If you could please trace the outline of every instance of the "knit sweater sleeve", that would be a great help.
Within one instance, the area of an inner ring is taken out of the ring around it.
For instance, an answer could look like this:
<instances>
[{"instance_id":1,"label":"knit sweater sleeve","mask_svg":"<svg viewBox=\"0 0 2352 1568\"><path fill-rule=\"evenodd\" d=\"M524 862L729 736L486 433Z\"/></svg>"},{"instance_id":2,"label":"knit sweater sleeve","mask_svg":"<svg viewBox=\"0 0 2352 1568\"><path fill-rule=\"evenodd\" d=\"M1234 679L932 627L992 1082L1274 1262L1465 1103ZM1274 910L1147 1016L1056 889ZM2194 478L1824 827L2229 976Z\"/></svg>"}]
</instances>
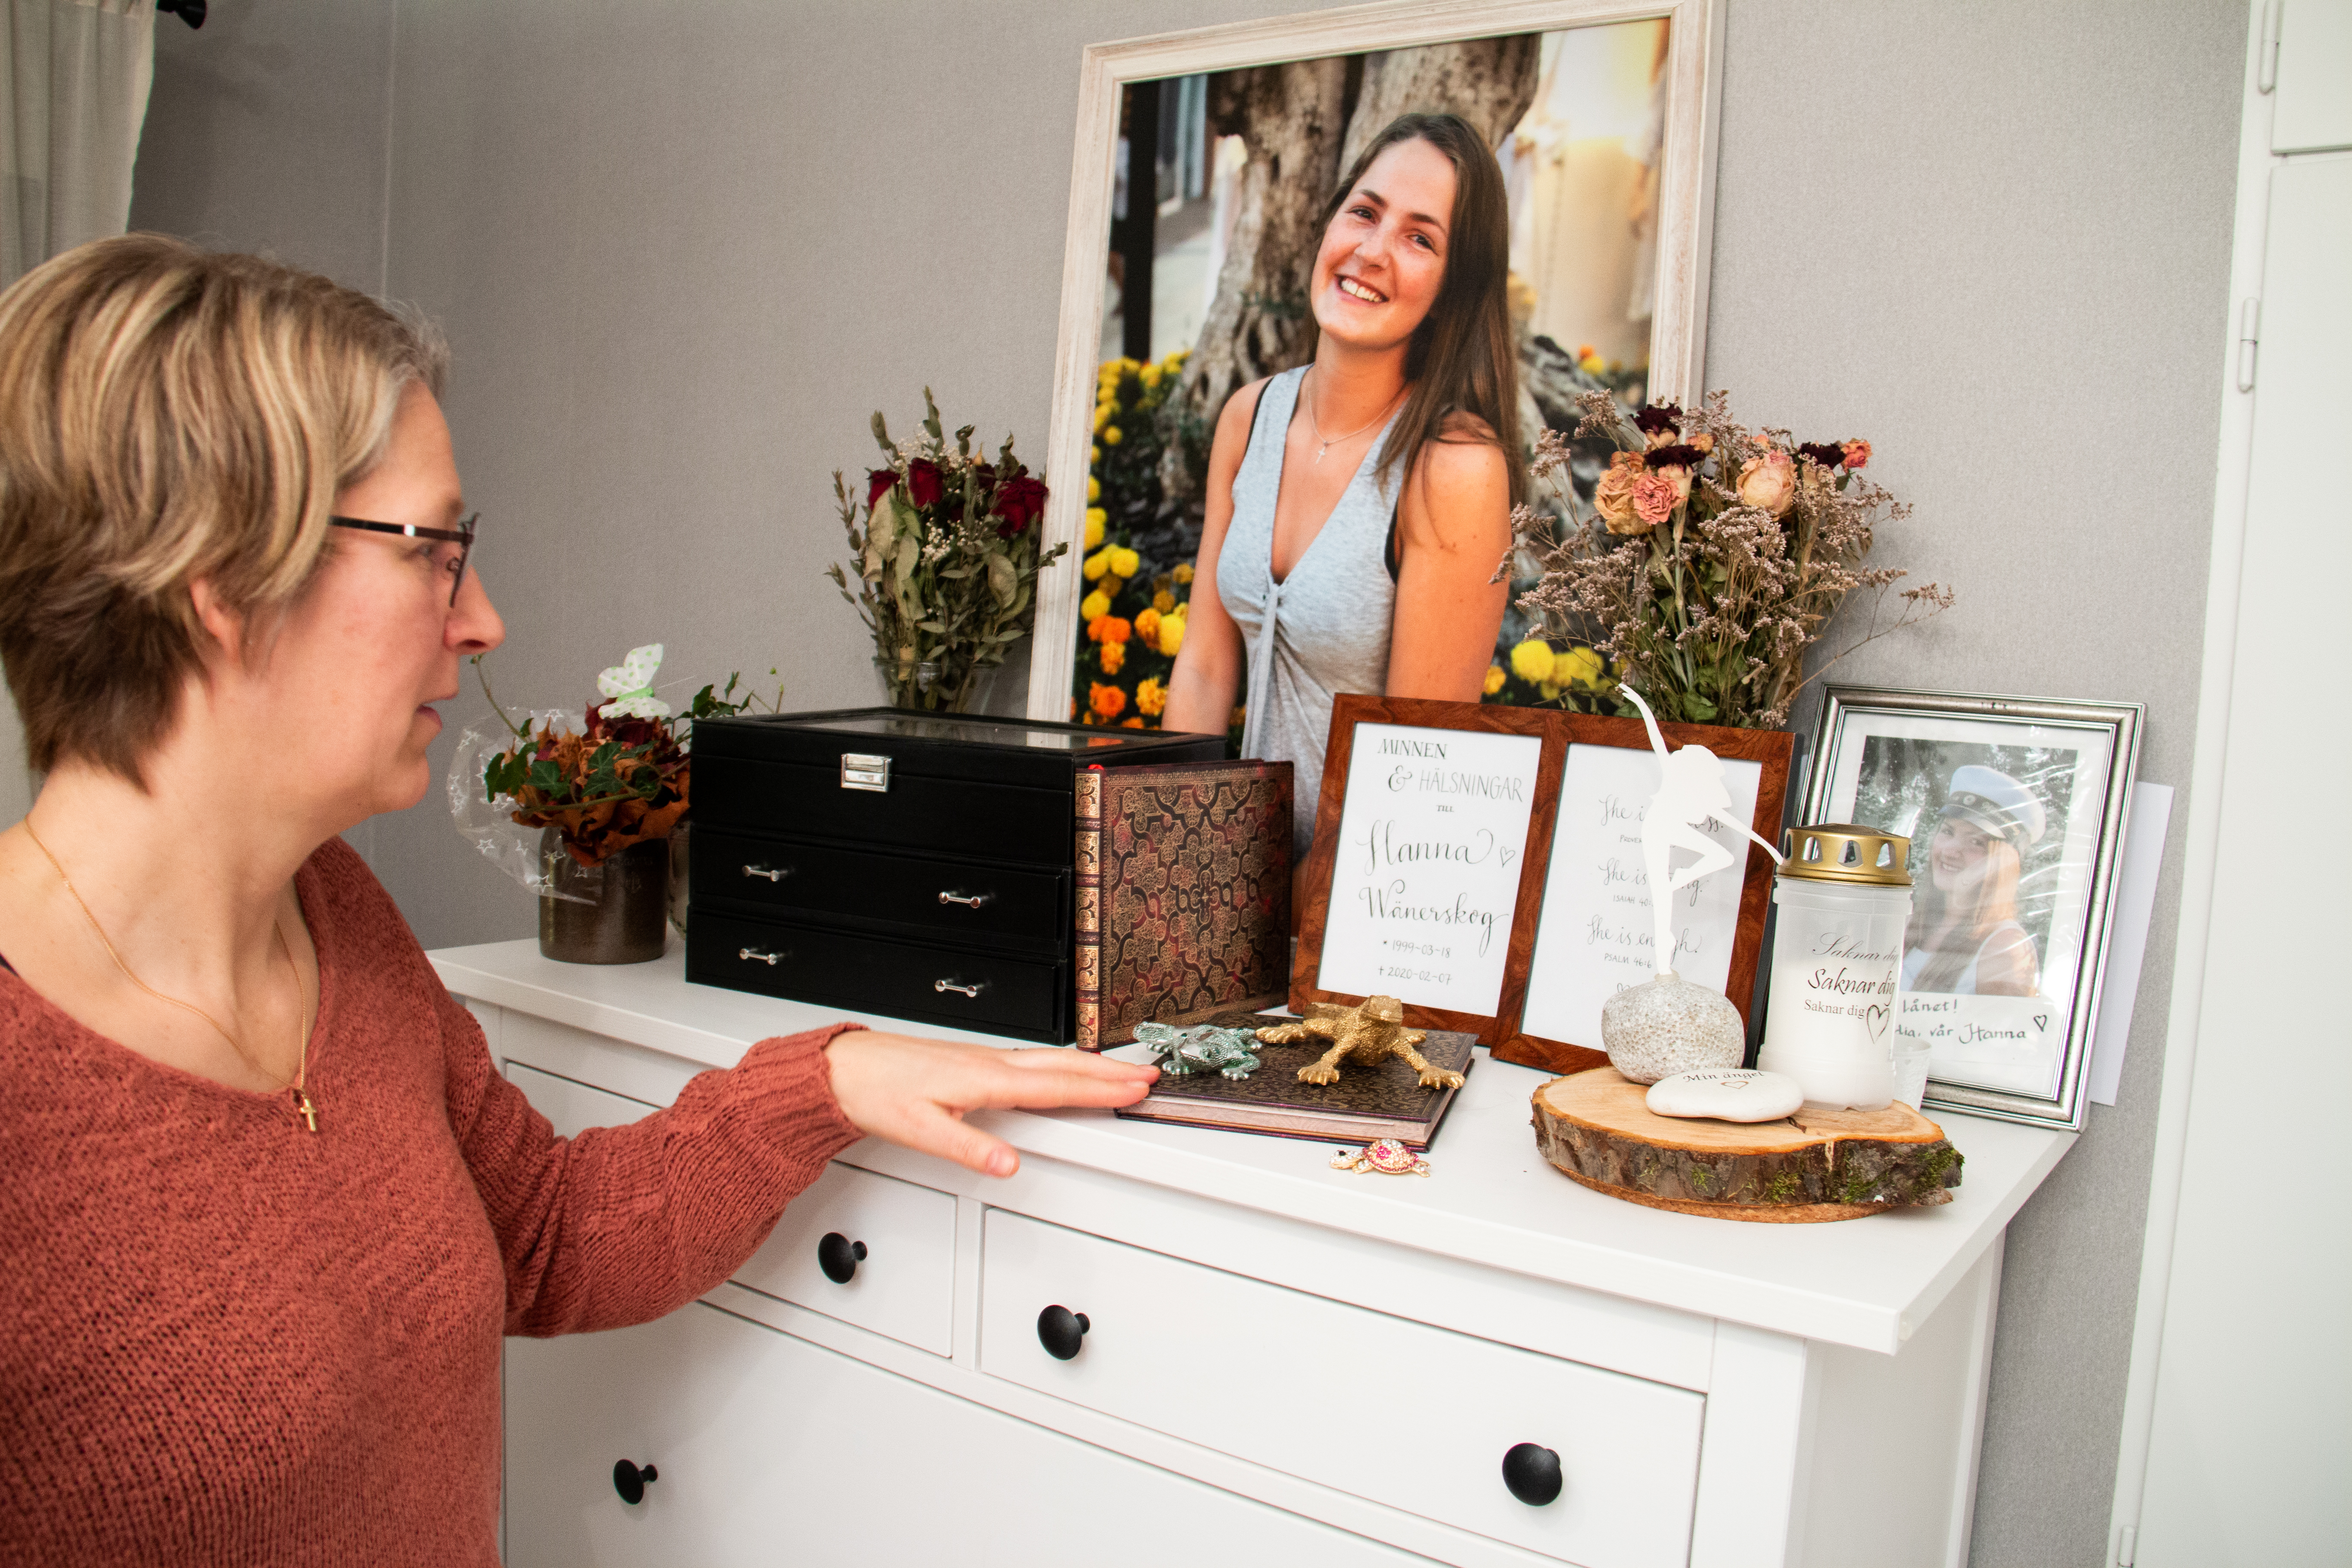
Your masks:
<instances>
[{"instance_id":1,"label":"knit sweater sleeve","mask_svg":"<svg viewBox=\"0 0 2352 1568\"><path fill-rule=\"evenodd\" d=\"M624 1127L594 1129L565 1140L493 1066L479 1024L446 992L439 1000L450 1122L498 1239L507 1279L507 1333L539 1336L622 1327L657 1319L719 1284L767 1238L787 1202L814 1181L834 1155L861 1136L832 1097L824 1047L849 1024L759 1042L732 1070L704 1072L688 1082L673 1105Z\"/></svg>"}]
</instances>

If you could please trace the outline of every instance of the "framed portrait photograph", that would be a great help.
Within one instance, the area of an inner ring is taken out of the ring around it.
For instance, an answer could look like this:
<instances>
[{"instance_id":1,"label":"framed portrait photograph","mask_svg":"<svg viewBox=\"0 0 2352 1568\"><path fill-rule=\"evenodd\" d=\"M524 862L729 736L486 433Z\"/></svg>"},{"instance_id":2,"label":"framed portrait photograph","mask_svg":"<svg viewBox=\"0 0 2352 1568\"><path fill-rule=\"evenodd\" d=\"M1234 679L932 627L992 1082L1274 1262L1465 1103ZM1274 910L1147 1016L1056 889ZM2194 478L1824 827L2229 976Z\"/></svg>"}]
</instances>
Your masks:
<instances>
[{"instance_id":1,"label":"framed portrait photograph","mask_svg":"<svg viewBox=\"0 0 2352 1568\"><path fill-rule=\"evenodd\" d=\"M1655 925L1642 837L1643 817L1660 784L1661 765L1640 721L1562 712L1549 715L1568 736L1528 974L1516 1031L1495 1049L1497 1058L1568 1074L1607 1063L1599 1028L1601 1005L1617 991L1646 982L1657 972ZM1692 826L1724 851L1728 866L1677 892L1672 917L1675 950L1668 963L1683 979L1723 992L1748 1022L1769 904L1774 862L1738 828L1710 818ZM1730 814L1767 840L1778 841L1790 791L1795 738L1784 731L1665 723L1660 732L1669 748L1702 745L1720 758ZM1669 858L1670 870L1694 862L1696 855L1677 848Z\"/></svg>"},{"instance_id":2,"label":"framed portrait photograph","mask_svg":"<svg viewBox=\"0 0 2352 1568\"><path fill-rule=\"evenodd\" d=\"M1468 1032L1490 1047L1503 1041L1520 1009L1565 746L1554 712L1466 703L1341 694L1335 702L1314 837L1301 880L1302 910L1288 1005L1303 1014L1311 1002L1359 1003L1373 994L1398 997L1412 1026Z\"/></svg>"},{"instance_id":3,"label":"framed portrait photograph","mask_svg":"<svg viewBox=\"0 0 2352 1568\"><path fill-rule=\"evenodd\" d=\"M1184 626L1204 527L1212 438L1225 404L1244 386L1309 364L1318 341L1308 276L1339 184L1385 128L1409 110L1458 115L1492 151L1507 209L1507 272L1523 438L1576 425L1575 396L1604 389L1628 407L1696 395L1702 359L1724 0L1388 0L1090 45L1082 55L1047 461L1044 543L1071 548L1040 574L1026 712L1033 717L1158 729Z\"/></svg>"},{"instance_id":4,"label":"framed portrait photograph","mask_svg":"<svg viewBox=\"0 0 2352 1568\"><path fill-rule=\"evenodd\" d=\"M1852 823L1909 838L1913 911L1906 932L1897 1030L1929 1047L1927 1105L2077 1130L2086 1115L2086 1071L2101 992L2104 955L2143 714L2140 705L1830 686L1802 820Z\"/></svg>"}]
</instances>

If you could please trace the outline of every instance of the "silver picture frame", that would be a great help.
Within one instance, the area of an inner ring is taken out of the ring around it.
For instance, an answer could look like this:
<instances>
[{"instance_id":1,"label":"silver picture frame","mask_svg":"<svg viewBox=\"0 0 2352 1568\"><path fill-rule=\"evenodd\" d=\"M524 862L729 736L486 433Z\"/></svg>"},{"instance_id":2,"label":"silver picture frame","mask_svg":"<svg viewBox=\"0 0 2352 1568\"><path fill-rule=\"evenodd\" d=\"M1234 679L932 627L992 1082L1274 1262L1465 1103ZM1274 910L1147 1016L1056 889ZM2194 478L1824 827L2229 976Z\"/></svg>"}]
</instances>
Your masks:
<instances>
[{"instance_id":1,"label":"silver picture frame","mask_svg":"<svg viewBox=\"0 0 2352 1568\"><path fill-rule=\"evenodd\" d=\"M2114 897L2145 714L2144 705L1835 685L1827 688L1800 816L1802 823L1854 822L1911 837L1916 913L1907 941L1899 1027L1932 1048L1925 1106L2077 1131L2086 1118L2089 1059L2102 994ZM1948 859L1939 861L1928 823L1953 828ZM1966 923L1955 910L1960 896L1975 899ZM1966 865L1971 835L1987 860ZM1984 844L1997 837L2007 858L1993 860Z\"/></svg>"}]
</instances>

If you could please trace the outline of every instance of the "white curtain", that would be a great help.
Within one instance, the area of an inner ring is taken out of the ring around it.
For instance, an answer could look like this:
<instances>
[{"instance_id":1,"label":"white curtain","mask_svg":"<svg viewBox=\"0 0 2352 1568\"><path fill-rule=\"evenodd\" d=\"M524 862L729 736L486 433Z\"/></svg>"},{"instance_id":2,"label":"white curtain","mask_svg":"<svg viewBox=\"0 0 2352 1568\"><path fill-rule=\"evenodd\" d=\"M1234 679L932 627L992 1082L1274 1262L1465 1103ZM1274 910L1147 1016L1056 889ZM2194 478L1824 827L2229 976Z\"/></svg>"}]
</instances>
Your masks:
<instances>
[{"instance_id":1,"label":"white curtain","mask_svg":"<svg viewBox=\"0 0 2352 1568\"><path fill-rule=\"evenodd\" d=\"M152 76L154 0L0 0L0 90L6 98L0 109L0 288L47 258L89 240L121 233L127 225L134 161Z\"/></svg>"},{"instance_id":2,"label":"white curtain","mask_svg":"<svg viewBox=\"0 0 2352 1568\"><path fill-rule=\"evenodd\" d=\"M128 220L133 164L152 77L153 0L0 0L0 288L56 254L86 241L123 232ZM32 787L14 703L0 703L0 823L14 821L30 808Z\"/></svg>"}]
</instances>

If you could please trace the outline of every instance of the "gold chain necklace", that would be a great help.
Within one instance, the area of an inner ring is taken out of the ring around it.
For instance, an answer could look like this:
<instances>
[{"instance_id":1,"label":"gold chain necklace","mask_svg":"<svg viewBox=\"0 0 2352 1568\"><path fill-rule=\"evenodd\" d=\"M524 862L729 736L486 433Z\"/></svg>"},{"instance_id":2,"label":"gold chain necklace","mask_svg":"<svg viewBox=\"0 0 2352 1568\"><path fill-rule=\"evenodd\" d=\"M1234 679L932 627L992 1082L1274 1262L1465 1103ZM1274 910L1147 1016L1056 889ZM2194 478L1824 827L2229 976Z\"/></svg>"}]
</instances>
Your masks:
<instances>
[{"instance_id":1,"label":"gold chain necklace","mask_svg":"<svg viewBox=\"0 0 2352 1568\"><path fill-rule=\"evenodd\" d=\"M1310 427L1318 444L1318 449L1314 461L1318 464L1330 446L1353 440L1380 423L1404 395L1406 389L1402 388L1372 420L1354 432L1337 437L1324 437L1321 434L1311 398L1305 399L1310 422Z\"/></svg>"},{"instance_id":2,"label":"gold chain necklace","mask_svg":"<svg viewBox=\"0 0 2352 1568\"><path fill-rule=\"evenodd\" d=\"M221 1036L250 1068L266 1079L277 1077L260 1065L236 1037L208 1013L192 1004L157 991L139 977L122 958L58 861L33 830L28 818L22 822L28 837L47 858L117 968L137 989L158 1001L175 1006L203 1020ZM310 1037L309 997L280 922L273 918L273 935L295 980L298 994L298 1070L291 1080L278 1079L279 1087L288 1092L294 1115L314 1135L318 1131L317 1107L306 1089L308 1045Z\"/></svg>"}]
</instances>

